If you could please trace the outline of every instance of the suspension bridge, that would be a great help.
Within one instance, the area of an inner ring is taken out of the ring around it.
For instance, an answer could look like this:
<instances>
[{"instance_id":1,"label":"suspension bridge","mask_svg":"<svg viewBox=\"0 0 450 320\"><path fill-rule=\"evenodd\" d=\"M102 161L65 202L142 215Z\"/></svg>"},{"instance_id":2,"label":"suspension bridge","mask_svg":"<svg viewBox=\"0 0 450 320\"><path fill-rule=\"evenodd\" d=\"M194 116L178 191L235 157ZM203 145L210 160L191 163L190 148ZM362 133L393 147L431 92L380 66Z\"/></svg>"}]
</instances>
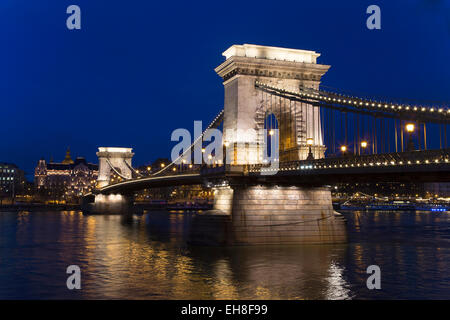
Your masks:
<instances>
[{"instance_id":1,"label":"suspension bridge","mask_svg":"<svg viewBox=\"0 0 450 320\"><path fill-rule=\"evenodd\" d=\"M320 89L321 78L328 70L330 66L317 64L318 53L311 51L247 45L233 45L223 53L226 60L214 70L224 79L225 105L201 135L171 163L151 174L140 173L131 166L132 151L126 148L99 148L99 189L85 197L97 211L129 210L132 194L138 190L168 186L206 184L213 188L215 194L214 211L198 216L192 232L193 242L213 242L239 244L317 243L346 242L345 222L332 208L329 185L341 182L450 182L450 150L447 146L447 127L450 121L450 110L447 106L406 104L357 97ZM205 155L204 136L212 127L223 131L222 151ZM194 151L202 150L203 161L199 164L192 163ZM121 178L117 183L110 183L111 171ZM275 144L277 153L272 155L267 145Z\"/></svg>"}]
</instances>

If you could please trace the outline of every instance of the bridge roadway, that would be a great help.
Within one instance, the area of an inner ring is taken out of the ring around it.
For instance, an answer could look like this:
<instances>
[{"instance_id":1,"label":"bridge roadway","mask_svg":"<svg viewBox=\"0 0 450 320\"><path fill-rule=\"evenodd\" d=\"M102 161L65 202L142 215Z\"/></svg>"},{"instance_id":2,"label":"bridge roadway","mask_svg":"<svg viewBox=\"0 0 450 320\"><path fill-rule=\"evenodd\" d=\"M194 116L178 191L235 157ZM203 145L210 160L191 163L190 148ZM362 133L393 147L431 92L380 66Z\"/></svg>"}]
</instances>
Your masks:
<instances>
[{"instance_id":1,"label":"bridge roadway","mask_svg":"<svg viewBox=\"0 0 450 320\"><path fill-rule=\"evenodd\" d=\"M337 183L402 182L450 182L450 148L445 149L381 154L373 155L349 156L319 159L310 161L306 160L280 163L279 168L273 170L263 165L247 165L236 166L228 165L212 167L206 166L200 166L196 169L158 176L146 177L124 181L101 188L94 193L105 194L129 194L142 189L210 183L214 185L220 185L225 181L231 185L254 184L301 185L331 185Z\"/></svg>"}]
</instances>

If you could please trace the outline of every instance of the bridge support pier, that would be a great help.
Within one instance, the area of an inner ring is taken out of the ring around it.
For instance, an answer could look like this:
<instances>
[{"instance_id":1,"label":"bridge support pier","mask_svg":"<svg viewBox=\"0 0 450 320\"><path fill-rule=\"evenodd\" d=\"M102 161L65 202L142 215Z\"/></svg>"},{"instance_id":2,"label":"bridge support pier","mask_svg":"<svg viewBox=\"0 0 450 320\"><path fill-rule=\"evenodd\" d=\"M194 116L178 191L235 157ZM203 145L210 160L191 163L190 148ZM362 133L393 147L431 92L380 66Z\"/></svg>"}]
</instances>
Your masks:
<instances>
[{"instance_id":1,"label":"bridge support pier","mask_svg":"<svg viewBox=\"0 0 450 320\"><path fill-rule=\"evenodd\" d=\"M98 194L89 198L87 197L83 199L82 209L84 213L91 214L119 214L124 215L132 213L133 207L134 199L132 195L111 194Z\"/></svg>"},{"instance_id":2,"label":"bridge support pier","mask_svg":"<svg viewBox=\"0 0 450 320\"><path fill-rule=\"evenodd\" d=\"M270 186L258 185L256 186L240 186L215 188L215 196L214 209L210 212L196 217L196 225L194 224L193 235L196 241L190 241L199 244L202 239L210 242L205 244L258 245L279 244L326 244L345 243L347 239L345 221L343 217L336 214L332 207L331 192L327 187ZM202 235L201 240L196 236Z\"/></svg>"},{"instance_id":3,"label":"bridge support pier","mask_svg":"<svg viewBox=\"0 0 450 320\"><path fill-rule=\"evenodd\" d=\"M238 244L311 244L340 243L346 242L346 231L344 218L336 216L332 206L330 189L323 187L303 187L293 186L289 187L279 186L259 186L239 186L234 189L232 217L233 243Z\"/></svg>"}]
</instances>

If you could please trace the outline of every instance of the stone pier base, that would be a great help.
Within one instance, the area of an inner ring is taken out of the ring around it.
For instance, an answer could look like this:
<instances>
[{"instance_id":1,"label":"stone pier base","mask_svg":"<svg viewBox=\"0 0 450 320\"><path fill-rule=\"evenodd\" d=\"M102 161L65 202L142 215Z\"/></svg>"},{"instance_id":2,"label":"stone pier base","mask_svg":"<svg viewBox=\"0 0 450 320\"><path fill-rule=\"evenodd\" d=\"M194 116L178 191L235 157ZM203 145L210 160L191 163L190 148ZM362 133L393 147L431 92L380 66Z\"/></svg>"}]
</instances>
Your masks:
<instances>
[{"instance_id":1,"label":"stone pier base","mask_svg":"<svg viewBox=\"0 0 450 320\"><path fill-rule=\"evenodd\" d=\"M97 195L91 197L93 198L85 198L82 204L82 209L83 213L90 214L119 214L124 215L132 213L133 207L133 197L125 195L117 194L113 194L107 195L99 194Z\"/></svg>"},{"instance_id":2,"label":"stone pier base","mask_svg":"<svg viewBox=\"0 0 450 320\"><path fill-rule=\"evenodd\" d=\"M196 228L193 228L193 235L202 236L195 242L200 243L202 239L212 242L225 243L235 245L284 244L326 244L345 243L347 240L345 220L333 210L330 189L323 187L288 187L266 186L240 186L233 189L226 187L216 189L214 211L196 217Z\"/></svg>"}]
</instances>

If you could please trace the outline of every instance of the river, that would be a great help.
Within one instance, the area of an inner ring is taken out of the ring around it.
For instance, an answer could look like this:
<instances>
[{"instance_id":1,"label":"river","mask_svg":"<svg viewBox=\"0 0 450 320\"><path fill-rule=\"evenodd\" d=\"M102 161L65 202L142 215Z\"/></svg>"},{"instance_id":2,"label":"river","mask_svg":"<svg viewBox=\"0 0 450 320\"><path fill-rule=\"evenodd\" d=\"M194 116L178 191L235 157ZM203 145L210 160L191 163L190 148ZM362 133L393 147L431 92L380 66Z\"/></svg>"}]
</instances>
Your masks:
<instances>
[{"instance_id":1,"label":"river","mask_svg":"<svg viewBox=\"0 0 450 320\"><path fill-rule=\"evenodd\" d=\"M342 212L347 220L349 243L344 245L268 246L218 248L214 247L189 247L185 241L192 214L180 213L152 212L126 220L119 216L87 216L77 211L56 212L0 212L0 299L450 299L450 212ZM66 286L66 267L77 264L81 270L81 290L68 290ZM369 290L366 285L368 265L379 265L381 272L381 290Z\"/></svg>"}]
</instances>

